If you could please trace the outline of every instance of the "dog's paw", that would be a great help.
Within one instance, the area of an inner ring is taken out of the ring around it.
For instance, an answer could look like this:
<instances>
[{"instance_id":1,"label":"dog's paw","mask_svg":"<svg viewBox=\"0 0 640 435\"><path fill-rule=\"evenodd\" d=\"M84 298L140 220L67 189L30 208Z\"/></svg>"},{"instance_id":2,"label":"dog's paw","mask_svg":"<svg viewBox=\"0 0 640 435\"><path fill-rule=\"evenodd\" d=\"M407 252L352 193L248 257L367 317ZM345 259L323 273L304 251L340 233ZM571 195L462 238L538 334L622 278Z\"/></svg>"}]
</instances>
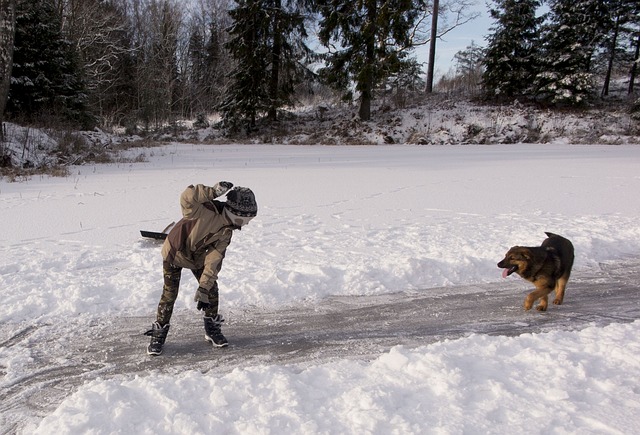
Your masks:
<instances>
[{"instance_id":1,"label":"dog's paw","mask_svg":"<svg viewBox=\"0 0 640 435\"><path fill-rule=\"evenodd\" d=\"M532 308L534 300L530 297L527 297L525 300L524 305L524 309L528 311L529 310Z\"/></svg>"},{"instance_id":2,"label":"dog's paw","mask_svg":"<svg viewBox=\"0 0 640 435\"><path fill-rule=\"evenodd\" d=\"M539 311L542 311L543 312L547 310L547 306L545 305L540 304L535 308Z\"/></svg>"},{"instance_id":3,"label":"dog's paw","mask_svg":"<svg viewBox=\"0 0 640 435\"><path fill-rule=\"evenodd\" d=\"M556 305L561 305L563 302L563 300L561 299L554 299L553 304Z\"/></svg>"}]
</instances>

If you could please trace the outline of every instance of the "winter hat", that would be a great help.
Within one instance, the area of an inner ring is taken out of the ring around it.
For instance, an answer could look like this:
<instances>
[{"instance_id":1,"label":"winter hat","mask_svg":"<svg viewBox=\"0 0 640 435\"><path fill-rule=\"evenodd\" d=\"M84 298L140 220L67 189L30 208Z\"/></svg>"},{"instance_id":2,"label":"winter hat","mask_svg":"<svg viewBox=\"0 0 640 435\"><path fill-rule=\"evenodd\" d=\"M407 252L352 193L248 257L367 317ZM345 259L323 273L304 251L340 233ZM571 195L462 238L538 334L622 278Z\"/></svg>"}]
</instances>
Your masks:
<instances>
[{"instance_id":1,"label":"winter hat","mask_svg":"<svg viewBox=\"0 0 640 435\"><path fill-rule=\"evenodd\" d=\"M255 217L257 214L257 205L254 194L249 188L236 186L227 193L227 199L226 204L230 211L235 215L245 217Z\"/></svg>"}]
</instances>

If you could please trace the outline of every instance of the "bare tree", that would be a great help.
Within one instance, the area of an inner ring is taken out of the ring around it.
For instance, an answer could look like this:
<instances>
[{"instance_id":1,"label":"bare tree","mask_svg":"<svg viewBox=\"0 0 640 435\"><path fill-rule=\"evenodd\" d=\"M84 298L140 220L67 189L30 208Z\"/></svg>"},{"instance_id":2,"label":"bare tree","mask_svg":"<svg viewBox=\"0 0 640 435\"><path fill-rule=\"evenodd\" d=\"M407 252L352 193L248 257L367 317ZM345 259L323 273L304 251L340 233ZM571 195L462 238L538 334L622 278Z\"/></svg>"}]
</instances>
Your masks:
<instances>
[{"instance_id":1,"label":"bare tree","mask_svg":"<svg viewBox=\"0 0 640 435\"><path fill-rule=\"evenodd\" d=\"M625 46L633 46L632 38L640 22L640 7L637 2L630 2L622 0L618 0L609 2L608 19L605 23L605 28L606 34L603 42L603 46L607 59L607 63L601 97L609 96L609 90L612 78L614 67L614 63L619 62L620 54L625 51L620 49L620 45Z\"/></svg>"},{"instance_id":2,"label":"bare tree","mask_svg":"<svg viewBox=\"0 0 640 435\"><path fill-rule=\"evenodd\" d=\"M144 122L148 128L152 123L157 127L172 119L176 106L179 102L180 95L179 54L179 40L181 28L183 24L183 10L176 0L131 0L132 8L131 12L133 44L136 48L134 69L137 106L136 117Z\"/></svg>"},{"instance_id":3,"label":"bare tree","mask_svg":"<svg viewBox=\"0 0 640 435\"><path fill-rule=\"evenodd\" d=\"M186 19L185 29L182 38L186 44L180 65L184 91L184 115L189 117L202 116L212 111L221 101L232 63L229 53L223 47L229 36L225 30L232 24L228 12L230 5L228 0L198 0Z\"/></svg>"},{"instance_id":4,"label":"bare tree","mask_svg":"<svg viewBox=\"0 0 640 435\"><path fill-rule=\"evenodd\" d=\"M431 93L433 90L433 83L435 64L435 59L436 43L438 26L439 4L439 0L433 0L433 6L432 21L430 43L428 65L427 78L426 89L427 93Z\"/></svg>"},{"instance_id":5,"label":"bare tree","mask_svg":"<svg viewBox=\"0 0 640 435\"><path fill-rule=\"evenodd\" d=\"M0 0L0 140L4 140L3 129L4 112L8 96L12 67L13 50L15 31L15 0Z\"/></svg>"},{"instance_id":6,"label":"bare tree","mask_svg":"<svg viewBox=\"0 0 640 435\"><path fill-rule=\"evenodd\" d=\"M436 40L440 39L453 30L477 18L481 14L478 12L473 12L470 8L474 6L476 2L475 0L451 0L441 5L439 0L433 0L432 16L430 34L428 41L430 45L429 56L429 60L427 69L426 92L431 93L433 89L434 72L435 68ZM441 25L437 24L441 18ZM419 45L422 43L418 42L414 45Z\"/></svg>"},{"instance_id":7,"label":"bare tree","mask_svg":"<svg viewBox=\"0 0 640 435\"><path fill-rule=\"evenodd\" d=\"M123 113L131 109L131 96L123 96L124 83L129 79L130 71L124 70L135 49L131 45L131 33L126 14L127 8L127 0L57 0L57 7L61 16L64 35L72 42L79 61L90 98L90 103L94 112L107 122L114 122L125 116Z\"/></svg>"}]
</instances>

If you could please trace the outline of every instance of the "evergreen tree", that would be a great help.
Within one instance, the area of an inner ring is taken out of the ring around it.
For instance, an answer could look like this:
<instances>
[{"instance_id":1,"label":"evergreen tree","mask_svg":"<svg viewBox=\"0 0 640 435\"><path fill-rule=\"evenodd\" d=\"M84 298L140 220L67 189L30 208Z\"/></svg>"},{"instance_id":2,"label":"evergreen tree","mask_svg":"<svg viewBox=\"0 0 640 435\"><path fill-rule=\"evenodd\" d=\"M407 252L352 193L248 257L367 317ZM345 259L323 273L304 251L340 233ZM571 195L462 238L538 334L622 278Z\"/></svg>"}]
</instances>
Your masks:
<instances>
[{"instance_id":1,"label":"evergreen tree","mask_svg":"<svg viewBox=\"0 0 640 435\"><path fill-rule=\"evenodd\" d=\"M355 2L351 0L317 0L317 6L321 15L319 41L330 50L325 57L326 65L320 73L327 83L344 93L344 99L351 99L351 83L355 83L355 88L360 94L359 118L363 120L369 120L371 116L371 106L375 87L389 77L400 72L405 68L410 68L411 61L408 57L408 53L412 47L411 32L415 27L416 21L426 7L421 0L363 0Z\"/></svg>"},{"instance_id":2,"label":"evergreen tree","mask_svg":"<svg viewBox=\"0 0 640 435\"><path fill-rule=\"evenodd\" d=\"M607 3L600 0L551 0L550 22L543 31L542 51L540 72L533 83L538 97L546 101L557 104L584 104L594 93L594 86L592 66L592 58L607 29L608 17Z\"/></svg>"},{"instance_id":3,"label":"evergreen tree","mask_svg":"<svg viewBox=\"0 0 640 435\"><path fill-rule=\"evenodd\" d=\"M485 62L485 49L479 46L472 41L470 45L455 54L454 57L456 68L456 74L463 76L476 77L482 73Z\"/></svg>"},{"instance_id":4,"label":"evergreen tree","mask_svg":"<svg viewBox=\"0 0 640 435\"><path fill-rule=\"evenodd\" d=\"M492 28L493 32L489 37L484 60L485 71L483 75L483 86L487 96L494 98L511 98L526 94L536 73L537 64L536 60L537 54L539 26L544 18L536 16L536 12L542 2L538 0L495 0L495 7L490 10L490 14L496 22Z\"/></svg>"},{"instance_id":5,"label":"evergreen tree","mask_svg":"<svg viewBox=\"0 0 640 435\"><path fill-rule=\"evenodd\" d=\"M310 51L303 42L306 37L303 12L307 6L304 2L296 1L283 2L279 0L235 0L237 5L230 13L233 23L229 30L230 40L225 46L236 61L236 65L230 74L231 82L220 107L225 124L233 129L245 121L249 129L254 128L258 115L267 114L272 121L276 119L277 109L293 103L294 87L306 72L303 62L304 58L310 55Z\"/></svg>"},{"instance_id":6,"label":"evergreen tree","mask_svg":"<svg viewBox=\"0 0 640 435\"><path fill-rule=\"evenodd\" d=\"M477 45L473 41L465 49L458 52L454 55L455 65L455 80L458 87L467 94L471 95L477 92L480 86L484 72L485 49Z\"/></svg>"},{"instance_id":7,"label":"evergreen tree","mask_svg":"<svg viewBox=\"0 0 640 435\"><path fill-rule=\"evenodd\" d=\"M14 50L12 80L7 108L8 112L15 117L19 116L31 121L46 112L58 115L69 121L88 127L95 121L87 111L87 97L73 48L63 37L61 30L61 20L51 0L18 0L16 7L16 29Z\"/></svg>"},{"instance_id":8,"label":"evergreen tree","mask_svg":"<svg viewBox=\"0 0 640 435\"><path fill-rule=\"evenodd\" d=\"M230 74L231 82L220 107L225 125L232 130L236 130L243 121L247 121L250 128L254 127L258 114L268 109L268 93L266 77L268 52L269 18L261 0L235 0L238 6L229 12L233 20L233 24L229 31L231 38L227 46L237 64Z\"/></svg>"},{"instance_id":9,"label":"evergreen tree","mask_svg":"<svg viewBox=\"0 0 640 435\"><path fill-rule=\"evenodd\" d=\"M293 97L295 90L295 86L305 78L309 78L313 76L305 65L315 58L305 42L307 35L305 25L305 12L311 9L312 0L272 0L270 7L270 13L272 17L271 26L271 38L272 42L269 55L269 90L270 102L268 112L268 116L271 121L276 121L278 108L294 105Z\"/></svg>"}]
</instances>

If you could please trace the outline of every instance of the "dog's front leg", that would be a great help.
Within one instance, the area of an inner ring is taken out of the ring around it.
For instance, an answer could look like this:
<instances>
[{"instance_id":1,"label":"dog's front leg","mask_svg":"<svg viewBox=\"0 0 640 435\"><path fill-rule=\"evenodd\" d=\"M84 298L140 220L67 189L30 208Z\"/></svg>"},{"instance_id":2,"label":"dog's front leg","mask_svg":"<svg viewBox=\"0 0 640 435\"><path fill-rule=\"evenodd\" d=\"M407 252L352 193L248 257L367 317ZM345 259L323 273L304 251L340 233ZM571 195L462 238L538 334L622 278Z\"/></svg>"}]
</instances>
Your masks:
<instances>
[{"instance_id":1,"label":"dog's front leg","mask_svg":"<svg viewBox=\"0 0 640 435\"><path fill-rule=\"evenodd\" d=\"M524 305L524 309L527 310L527 311L531 309L535 300L532 294L536 292L531 292L525 299Z\"/></svg>"},{"instance_id":2,"label":"dog's front leg","mask_svg":"<svg viewBox=\"0 0 640 435\"><path fill-rule=\"evenodd\" d=\"M546 280L538 280L533 283L536 285L536 289L527 295L524 305L524 309L528 310L532 308L534 302L539 299L539 304L536 309L539 311L546 311L548 304L548 295L554 288L552 284L556 283L551 283Z\"/></svg>"},{"instance_id":3,"label":"dog's front leg","mask_svg":"<svg viewBox=\"0 0 640 435\"><path fill-rule=\"evenodd\" d=\"M539 311L546 311L548 304L548 298L547 294L540 296L540 291L537 290L530 293L526 298L524 304L524 309L529 311L532 307L534 302L539 298L539 302L536 308Z\"/></svg>"}]
</instances>

